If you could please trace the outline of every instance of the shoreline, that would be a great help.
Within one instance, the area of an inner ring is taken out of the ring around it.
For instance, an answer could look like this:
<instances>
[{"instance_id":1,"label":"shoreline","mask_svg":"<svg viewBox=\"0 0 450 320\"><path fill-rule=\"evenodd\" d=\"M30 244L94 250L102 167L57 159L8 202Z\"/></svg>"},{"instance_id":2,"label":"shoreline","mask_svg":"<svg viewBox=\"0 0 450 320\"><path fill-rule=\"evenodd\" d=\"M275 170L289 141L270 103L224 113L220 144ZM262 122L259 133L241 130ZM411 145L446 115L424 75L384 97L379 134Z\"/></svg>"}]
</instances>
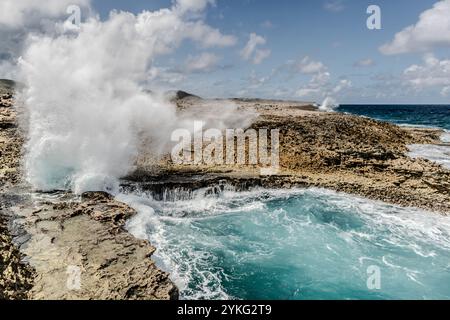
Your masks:
<instances>
[{"instance_id":1,"label":"shoreline","mask_svg":"<svg viewBox=\"0 0 450 320\"><path fill-rule=\"evenodd\" d=\"M67 192L36 194L31 193L29 187L21 181L22 135L16 121L16 112L12 102L12 93L0 95L0 151L2 155L0 171L0 244L2 251L0 270L0 297L7 299L73 299L77 300L100 299L109 300L132 299L178 299L178 290L170 280L168 274L158 269L150 258L156 249L150 243L135 238L125 231L123 227L127 219L136 213L133 209L116 201L109 194L92 192L76 197ZM72 279L76 285L80 280L80 286L71 286Z\"/></svg>"},{"instance_id":2,"label":"shoreline","mask_svg":"<svg viewBox=\"0 0 450 320\"><path fill-rule=\"evenodd\" d=\"M449 171L427 160L414 160L406 156L406 146L412 142L437 144L439 132L435 130L405 129L391 124L349 115L304 110L300 105L293 106L289 103L273 107L274 102L260 101L255 107L254 102L244 101L259 112L260 116L251 128L278 128L282 129L281 172L275 176L259 176L257 167L242 167L175 166L163 160L156 168L143 157L137 161L138 169L122 181L124 187L131 187L136 183L158 195L177 188L193 190L203 187L216 187L228 183L242 190L258 186L273 188L318 187L408 207L413 206L447 215L450 213ZM1 101L0 111L2 152L1 197L10 201L3 201L1 215L14 220L15 227L7 234L18 258L12 262L15 267L30 270L23 281L24 287L23 295L16 298L43 299L178 299L178 291L166 272L161 271L150 258L156 249L149 242L136 239L124 229L125 222L136 214L134 210L105 193L93 192L83 194L79 199L68 193L60 194L61 199L43 196L33 200L21 183L20 160L23 142L16 123L11 97ZM80 267L82 283L81 290L73 290L66 287L68 266Z\"/></svg>"}]
</instances>

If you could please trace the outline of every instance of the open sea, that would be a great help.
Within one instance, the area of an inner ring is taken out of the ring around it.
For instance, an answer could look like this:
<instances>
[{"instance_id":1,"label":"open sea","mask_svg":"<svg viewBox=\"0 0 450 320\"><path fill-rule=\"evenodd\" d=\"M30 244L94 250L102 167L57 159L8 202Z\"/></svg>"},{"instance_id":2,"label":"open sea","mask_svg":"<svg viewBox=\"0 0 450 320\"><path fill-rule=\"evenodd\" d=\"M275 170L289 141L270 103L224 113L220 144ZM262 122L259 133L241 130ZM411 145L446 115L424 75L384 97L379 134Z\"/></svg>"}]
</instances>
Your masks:
<instances>
[{"instance_id":1,"label":"open sea","mask_svg":"<svg viewBox=\"0 0 450 320\"><path fill-rule=\"evenodd\" d=\"M168 201L156 201L147 193L120 194L118 198L137 209L138 213L127 225L128 230L139 238L148 239L157 249L153 258L161 268L171 273L171 278L179 288L182 299L417 299L450 299L450 218L415 208L403 208L354 196L317 188L285 190L258 189L245 192L235 192L231 188L219 194L212 194L206 190L198 190L188 197L180 191L179 197ZM434 127L450 130L450 106L340 106L338 110L403 125ZM447 155L445 149L439 149L437 160ZM433 149L425 149L424 156L435 156ZM412 146L412 153L418 151Z\"/></svg>"}]
</instances>

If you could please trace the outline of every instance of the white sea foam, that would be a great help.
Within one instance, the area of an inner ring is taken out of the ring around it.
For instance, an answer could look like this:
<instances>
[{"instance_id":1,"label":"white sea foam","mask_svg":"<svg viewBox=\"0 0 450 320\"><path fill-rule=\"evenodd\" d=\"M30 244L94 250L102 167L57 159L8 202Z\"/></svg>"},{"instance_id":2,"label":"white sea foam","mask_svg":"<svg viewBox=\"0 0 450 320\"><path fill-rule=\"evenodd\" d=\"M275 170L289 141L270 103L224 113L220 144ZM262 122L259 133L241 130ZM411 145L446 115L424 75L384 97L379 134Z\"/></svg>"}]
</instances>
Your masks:
<instances>
[{"instance_id":1,"label":"white sea foam","mask_svg":"<svg viewBox=\"0 0 450 320\"><path fill-rule=\"evenodd\" d=\"M450 130L444 130L444 132L441 137L442 142L446 143L450 143Z\"/></svg>"},{"instance_id":2,"label":"white sea foam","mask_svg":"<svg viewBox=\"0 0 450 320\"><path fill-rule=\"evenodd\" d=\"M278 190L256 189L244 192L235 192L229 187L224 193L212 194L205 189L180 197L180 201L155 201L147 195L120 195L118 199L127 203L137 209L138 215L127 224L128 230L138 237L150 240L158 249L154 257L160 266L171 273L172 278L180 289L182 298L205 299L232 298L228 290L229 283L253 275L255 270L229 272L241 265L257 265L270 271L272 262L279 266L278 254L286 255L282 263L291 268L299 267L311 277L319 279L333 279L339 283L356 275L366 276L365 267L374 264L384 265L383 274L386 281L412 281L408 286L422 285L427 282L428 274L422 274L424 264L436 263L435 269L442 264L443 252L450 253L450 218L413 208L403 208L323 189L306 189ZM340 273L333 273L334 268L323 268L324 264L338 268ZM411 258L420 261L419 266L411 262Z\"/></svg>"},{"instance_id":3,"label":"white sea foam","mask_svg":"<svg viewBox=\"0 0 450 320\"><path fill-rule=\"evenodd\" d=\"M331 97L326 97L322 103L318 108L320 111L333 112L339 107L339 105L335 99Z\"/></svg>"},{"instance_id":4,"label":"white sea foam","mask_svg":"<svg viewBox=\"0 0 450 320\"><path fill-rule=\"evenodd\" d=\"M417 144L408 145L409 151L408 155L413 158L420 158L427 159L442 165L445 167L450 169L450 146L439 145Z\"/></svg>"},{"instance_id":5,"label":"white sea foam","mask_svg":"<svg viewBox=\"0 0 450 320\"><path fill-rule=\"evenodd\" d=\"M171 132L178 127L190 129L193 120L204 121L211 127L219 129L230 126L243 128L249 119L234 116L237 106L230 102L216 103L199 114L176 117L176 106L161 94L144 90L154 71L152 63L160 56L172 52L185 40L192 40L204 47L225 46L235 43L234 37L224 35L204 23L201 12L211 0L190 1L175 0L172 7L153 12L144 11L136 15L128 12L112 12L105 22L94 16L69 33L65 33L57 27L50 33L38 33L30 36L20 61L20 67L26 87L23 97L27 111L28 127L25 162L27 180L37 189L47 190L58 189L71 189L78 193L92 190L117 191L117 179L127 174L131 169L141 144L145 141L146 152L156 157L162 153L170 151L169 145Z\"/></svg>"}]
</instances>

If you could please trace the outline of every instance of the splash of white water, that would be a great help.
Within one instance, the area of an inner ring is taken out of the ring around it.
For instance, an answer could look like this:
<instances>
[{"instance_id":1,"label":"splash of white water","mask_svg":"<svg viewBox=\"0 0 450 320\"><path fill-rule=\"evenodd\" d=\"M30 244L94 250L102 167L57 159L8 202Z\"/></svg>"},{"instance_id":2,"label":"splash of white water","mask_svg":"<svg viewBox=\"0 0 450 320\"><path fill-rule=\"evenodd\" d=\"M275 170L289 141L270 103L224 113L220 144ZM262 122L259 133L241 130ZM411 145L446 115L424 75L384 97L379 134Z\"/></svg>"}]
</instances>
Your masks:
<instances>
[{"instance_id":1,"label":"splash of white water","mask_svg":"<svg viewBox=\"0 0 450 320\"><path fill-rule=\"evenodd\" d=\"M339 106L337 102L334 98L330 97L326 97L322 103L319 107L320 112L321 111L330 112L334 112L337 107Z\"/></svg>"},{"instance_id":2,"label":"splash of white water","mask_svg":"<svg viewBox=\"0 0 450 320\"><path fill-rule=\"evenodd\" d=\"M205 8L210 0L184 1L179 0L169 9L164 9L154 12L145 11L137 15L125 12L112 12L106 21L100 21L98 17L88 19L78 30L67 33L38 34L31 37L20 61L20 69L27 87L23 95L29 121L25 163L27 179L36 189L46 190L59 189L71 189L77 193L94 190L115 191L118 185L118 179L131 171L141 138L150 141L149 151L156 154L166 151L171 131L180 125L175 106L162 96L145 92L142 85L148 78L151 62L158 56L171 52L186 39L198 42L204 47L231 45L234 39L205 24L196 14ZM226 117L234 114L230 112L222 117L220 123L226 123Z\"/></svg>"}]
</instances>

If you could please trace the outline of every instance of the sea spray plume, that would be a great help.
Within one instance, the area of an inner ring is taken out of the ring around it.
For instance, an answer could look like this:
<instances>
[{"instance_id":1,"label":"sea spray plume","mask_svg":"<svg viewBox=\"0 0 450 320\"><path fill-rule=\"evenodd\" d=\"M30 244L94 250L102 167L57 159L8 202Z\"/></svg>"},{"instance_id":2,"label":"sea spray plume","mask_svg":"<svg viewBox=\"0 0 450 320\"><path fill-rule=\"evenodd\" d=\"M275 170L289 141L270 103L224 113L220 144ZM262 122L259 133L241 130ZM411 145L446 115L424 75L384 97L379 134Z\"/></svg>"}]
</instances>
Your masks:
<instances>
[{"instance_id":1,"label":"sea spray plume","mask_svg":"<svg viewBox=\"0 0 450 320\"><path fill-rule=\"evenodd\" d=\"M224 35L195 18L185 16L188 12L200 12L210 1L178 1L171 9L164 9L154 12L145 11L137 15L125 12L112 12L104 23L95 17L82 24L76 34L36 35L31 37L19 65L27 86L23 97L28 111L29 123L25 163L27 179L35 188L43 190L70 189L77 193L90 190L102 190L114 192L118 185L117 179L127 174L131 168L138 149L139 133L151 138L153 151L158 153L170 138L170 133L177 125L175 106L157 96L145 92L140 85L146 80L150 67L149 62L158 56L172 51L185 39L197 40L203 47L232 45L235 41L234 37ZM188 3L194 4L191 11Z\"/></svg>"},{"instance_id":2,"label":"sea spray plume","mask_svg":"<svg viewBox=\"0 0 450 320\"><path fill-rule=\"evenodd\" d=\"M318 109L321 111L332 112L334 112L337 107L339 106L337 102L334 98L330 97L326 97Z\"/></svg>"}]
</instances>

